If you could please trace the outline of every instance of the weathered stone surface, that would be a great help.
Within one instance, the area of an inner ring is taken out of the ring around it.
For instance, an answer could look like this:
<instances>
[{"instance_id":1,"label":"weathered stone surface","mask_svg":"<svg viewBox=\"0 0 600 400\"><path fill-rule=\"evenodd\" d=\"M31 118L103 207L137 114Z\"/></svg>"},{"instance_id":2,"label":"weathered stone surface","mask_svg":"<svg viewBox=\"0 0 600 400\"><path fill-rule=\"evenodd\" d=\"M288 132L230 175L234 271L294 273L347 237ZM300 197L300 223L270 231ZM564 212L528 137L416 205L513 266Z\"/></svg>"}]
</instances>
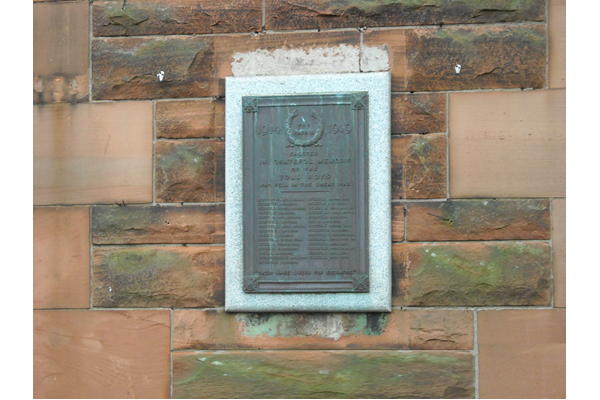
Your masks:
<instances>
[{"instance_id":1,"label":"weathered stone surface","mask_svg":"<svg viewBox=\"0 0 600 400\"><path fill-rule=\"evenodd\" d=\"M218 141L201 141L179 140L177 141L160 141L156 143L155 150L156 154L155 159L155 194L157 202L224 202L224 186L225 182L224 163L224 142Z\"/></svg>"},{"instance_id":2,"label":"weathered stone surface","mask_svg":"<svg viewBox=\"0 0 600 400\"><path fill-rule=\"evenodd\" d=\"M93 280L92 301L94 307L212 307L224 304L224 248L220 246L188 246L186 247L145 247L95 248L93 254Z\"/></svg>"},{"instance_id":3,"label":"weathered stone surface","mask_svg":"<svg viewBox=\"0 0 600 400\"><path fill-rule=\"evenodd\" d=\"M538 310L494 310L478 312L479 363L480 393L481 398L559 398L566 399L566 310L552 309Z\"/></svg>"},{"instance_id":4,"label":"weathered stone surface","mask_svg":"<svg viewBox=\"0 0 600 400\"><path fill-rule=\"evenodd\" d=\"M566 90L536 90L532 91L514 91L475 93L451 93L449 110L450 192L452 198L493 197L566 197Z\"/></svg>"},{"instance_id":5,"label":"weathered stone surface","mask_svg":"<svg viewBox=\"0 0 600 400\"><path fill-rule=\"evenodd\" d=\"M392 138L392 198L407 198L411 199L442 198L446 197L447 178L446 155L446 136L442 134L426 135L414 135Z\"/></svg>"},{"instance_id":6,"label":"weathered stone surface","mask_svg":"<svg viewBox=\"0 0 600 400\"><path fill-rule=\"evenodd\" d=\"M156 134L158 138L164 138L177 139L182 138L221 137L225 137L224 122L225 105L223 100L215 100L205 99L201 100L177 101L157 101L155 114L156 122Z\"/></svg>"},{"instance_id":7,"label":"weathered stone surface","mask_svg":"<svg viewBox=\"0 0 600 400\"><path fill-rule=\"evenodd\" d=\"M33 212L33 309L54 308L90 308L90 278L89 207L34 207Z\"/></svg>"},{"instance_id":8,"label":"weathered stone surface","mask_svg":"<svg viewBox=\"0 0 600 400\"><path fill-rule=\"evenodd\" d=\"M152 202L152 102L116 102L88 104L56 104L33 107L33 187L35 205L70 204L135 203Z\"/></svg>"},{"instance_id":9,"label":"weathered stone surface","mask_svg":"<svg viewBox=\"0 0 600 400\"><path fill-rule=\"evenodd\" d=\"M476 0L460 1L452 0L418 1L394 0L389 1L323 0L266 0L266 28L275 30L292 29L324 29L350 27L364 27L415 25L431 25L465 23L483 23L529 21L544 21L544 0L522 0L514 1L498 0L484 1Z\"/></svg>"},{"instance_id":10,"label":"weathered stone surface","mask_svg":"<svg viewBox=\"0 0 600 400\"><path fill-rule=\"evenodd\" d=\"M503 26L456 28L428 28L409 30L406 34L407 90L448 90L502 88L543 88L546 83L546 34L544 25L517 25L515 26ZM456 63L462 67L458 75L455 71Z\"/></svg>"},{"instance_id":11,"label":"weathered stone surface","mask_svg":"<svg viewBox=\"0 0 600 400\"><path fill-rule=\"evenodd\" d=\"M176 310L174 316L173 345L174 349L297 349L307 350L328 349L414 349L437 350L467 350L473 348L473 312L458 310L394 310L390 313L282 313L238 314L226 313L222 310Z\"/></svg>"},{"instance_id":12,"label":"weathered stone surface","mask_svg":"<svg viewBox=\"0 0 600 400\"><path fill-rule=\"evenodd\" d=\"M405 235L405 211L404 204L392 203L392 242L399 242L404 241Z\"/></svg>"},{"instance_id":13,"label":"weathered stone surface","mask_svg":"<svg viewBox=\"0 0 600 400\"><path fill-rule=\"evenodd\" d=\"M423 133L441 133L446 131L446 94L442 93L422 94L397 94L392 94L392 115L391 124L392 134Z\"/></svg>"},{"instance_id":14,"label":"weathered stone surface","mask_svg":"<svg viewBox=\"0 0 600 400\"><path fill-rule=\"evenodd\" d=\"M500 306L550 305L550 248L547 243L533 242L494 242L488 243L403 244L393 244L393 306Z\"/></svg>"},{"instance_id":15,"label":"weathered stone surface","mask_svg":"<svg viewBox=\"0 0 600 400\"><path fill-rule=\"evenodd\" d=\"M214 72L214 55L213 40L209 37L193 36L195 37L161 38L123 38L93 39L92 44L92 98L97 99L138 99L200 97L213 95L215 91ZM163 80L159 81L157 74L164 72Z\"/></svg>"},{"instance_id":16,"label":"weathered stone surface","mask_svg":"<svg viewBox=\"0 0 600 400\"><path fill-rule=\"evenodd\" d=\"M452 351L404 352L376 351L232 351L220 352L200 351L196 352L189 351L173 353L173 398L376 398L471 398L474 394L473 384L474 374L472 355L467 352Z\"/></svg>"},{"instance_id":17,"label":"weathered stone surface","mask_svg":"<svg viewBox=\"0 0 600 400\"><path fill-rule=\"evenodd\" d=\"M168 310L131 310L109 311L88 310L84 311L33 311L33 398L168 398L170 394L170 316Z\"/></svg>"},{"instance_id":18,"label":"weathered stone surface","mask_svg":"<svg viewBox=\"0 0 600 400\"><path fill-rule=\"evenodd\" d=\"M549 0L548 7L549 52L549 88L566 88L566 0Z\"/></svg>"},{"instance_id":19,"label":"weathered stone surface","mask_svg":"<svg viewBox=\"0 0 600 400\"><path fill-rule=\"evenodd\" d=\"M566 199L552 199L552 233L553 255L553 269L554 291L554 307L566 307Z\"/></svg>"},{"instance_id":20,"label":"weathered stone surface","mask_svg":"<svg viewBox=\"0 0 600 400\"><path fill-rule=\"evenodd\" d=\"M407 203L407 241L424 241L483 240L550 239L550 205L548 200L469 200L415 203Z\"/></svg>"},{"instance_id":21,"label":"weathered stone surface","mask_svg":"<svg viewBox=\"0 0 600 400\"><path fill-rule=\"evenodd\" d=\"M33 104L45 103L66 102L75 103L88 101L89 83L89 4L85 2L69 3L43 3L33 5Z\"/></svg>"},{"instance_id":22,"label":"weathered stone surface","mask_svg":"<svg viewBox=\"0 0 600 400\"><path fill-rule=\"evenodd\" d=\"M121 1L97 1L93 3L93 27L95 36L163 35L184 34L215 33L246 32L261 30L262 20L262 0L232 0L225 2L218 0L189 0L183 1L157 0L123 0Z\"/></svg>"},{"instance_id":23,"label":"weathered stone surface","mask_svg":"<svg viewBox=\"0 0 600 400\"><path fill-rule=\"evenodd\" d=\"M169 243L180 244L199 243L224 243L224 205L215 205L158 206L92 207L92 240L94 244L148 244Z\"/></svg>"}]
</instances>

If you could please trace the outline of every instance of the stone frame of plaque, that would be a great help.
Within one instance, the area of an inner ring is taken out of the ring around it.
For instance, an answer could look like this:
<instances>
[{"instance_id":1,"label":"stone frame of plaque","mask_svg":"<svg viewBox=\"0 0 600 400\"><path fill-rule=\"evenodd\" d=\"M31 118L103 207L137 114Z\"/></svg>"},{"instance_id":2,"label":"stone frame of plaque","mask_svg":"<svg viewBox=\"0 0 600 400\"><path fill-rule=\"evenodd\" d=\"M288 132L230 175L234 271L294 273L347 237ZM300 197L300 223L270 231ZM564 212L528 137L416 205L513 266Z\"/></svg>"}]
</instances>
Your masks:
<instances>
[{"instance_id":1,"label":"stone frame of plaque","mask_svg":"<svg viewBox=\"0 0 600 400\"><path fill-rule=\"evenodd\" d=\"M391 188L390 73L374 73L262 77L226 77L226 311L391 311Z\"/></svg>"}]
</instances>

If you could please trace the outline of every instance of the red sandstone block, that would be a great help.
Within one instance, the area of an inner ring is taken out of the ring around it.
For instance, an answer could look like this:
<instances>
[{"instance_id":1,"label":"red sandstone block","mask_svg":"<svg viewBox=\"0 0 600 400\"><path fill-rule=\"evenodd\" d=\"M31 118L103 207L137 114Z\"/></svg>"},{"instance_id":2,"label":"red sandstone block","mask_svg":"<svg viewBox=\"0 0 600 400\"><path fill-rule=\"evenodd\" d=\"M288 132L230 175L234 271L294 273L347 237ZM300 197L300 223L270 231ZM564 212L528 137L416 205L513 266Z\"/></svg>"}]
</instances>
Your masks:
<instances>
[{"instance_id":1,"label":"red sandstone block","mask_svg":"<svg viewBox=\"0 0 600 400\"><path fill-rule=\"evenodd\" d=\"M83 311L33 311L33 398L168 398L170 394L170 316L168 310L108 311L87 310Z\"/></svg>"},{"instance_id":2,"label":"red sandstone block","mask_svg":"<svg viewBox=\"0 0 600 400\"><path fill-rule=\"evenodd\" d=\"M391 124L392 134L421 133L441 133L446 131L446 94L442 93L408 94L404 94L394 93L392 97L391 107L392 111Z\"/></svg>"},{"instance_id":3,"label":"red sandstone block","mask_svg":"<svg viewBox=\"0 0 600 400\"><path fill-rule=\"evenodd\" d=\"M156 102L156 134L158 138L177 139L183 138L216 137L225 137L225 103L221 100L214 100L204 99L202 100L174 101L160 101Z\"/></svg>"}]
</instances>

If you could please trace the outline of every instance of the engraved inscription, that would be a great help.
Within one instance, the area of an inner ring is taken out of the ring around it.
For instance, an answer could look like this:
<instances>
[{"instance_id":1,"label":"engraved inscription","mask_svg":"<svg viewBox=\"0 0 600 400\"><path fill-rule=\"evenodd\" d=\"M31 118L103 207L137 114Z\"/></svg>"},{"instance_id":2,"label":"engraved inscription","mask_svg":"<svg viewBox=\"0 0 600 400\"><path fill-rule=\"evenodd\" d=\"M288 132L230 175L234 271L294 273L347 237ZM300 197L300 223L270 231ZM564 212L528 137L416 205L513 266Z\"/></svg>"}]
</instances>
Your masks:
<instances>
[{"instance_id":1,"label":"engraved inscription","mask_svg":"<svg viewBox=\"0 0 600 400\"><path fill-rule=\"evenodd\" d=\"M369 292L368 269L366 155L368 94L361 92L323 95L243 97L244 119L244 291L248 293L273 292Z\"/></svg>"}]
</instances>

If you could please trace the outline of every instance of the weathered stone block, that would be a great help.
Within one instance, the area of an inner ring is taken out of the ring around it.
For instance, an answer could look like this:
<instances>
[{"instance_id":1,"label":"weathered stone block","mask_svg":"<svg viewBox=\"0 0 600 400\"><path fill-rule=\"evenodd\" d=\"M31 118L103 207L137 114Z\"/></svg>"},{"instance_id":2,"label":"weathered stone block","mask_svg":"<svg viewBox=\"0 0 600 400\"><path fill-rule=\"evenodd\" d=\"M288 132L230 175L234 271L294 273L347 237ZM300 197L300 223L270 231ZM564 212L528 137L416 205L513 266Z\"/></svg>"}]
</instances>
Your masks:
<instances>
[{"instance_id":1,"label":"weathered stone block","mask_svg":"<svg viewBox=\"0 0 600 400\"><path fill-rule=\"evenodd\" d=\"M226 313L222 310L176 310L174 316L173 345L175 349L291 349L306 350L329 349L410 349L443 350L465 350L473 348L473 312L458 310L394 310L390 313L282 313L238 314Z\"/></svg>"},{"instance_id":2,"label":"weathered stone block","mask_svg":"<svg viewBox=\"0 0 600 400\"><path fill-rule=\"evenodd\" d=\"M442 93L406 94L401 94L397 93L392 95L392 118L391 122L392 130L392 134L423 133L441 133L446 131L446 94Z\"/></svg>"},{"instance_id":3,"label":"weathered stone block","mask_svg":"<svg viewBox=\"0 0 600 400\"><path fill-rule=\"evenodd\" d=\"M471 398L474 394L474 372L472 356L469 352L449 351L409 352L371 351L284 351L268 352L262 351L196 352L173 352L173 398L180 398L402 398Z\"/></svg>"},{"instance_id":4,"label":"weathered stone block","mask_svg":"<svg viewBox=\"0 0 600 400\"><path fill-rule=\"evenodd\" d=\"M488 243L403 244L393 244L393 305L398 306L503 306L550 305L551 296L550 259L550 248L548 243L534 242L494 242Z\"/></svg>"},{"instance_id":5,"label":"weathered stone block","mask_svg":"<svg viewBox=\"0 0 600 400\"><path fill-rule=\"evenodd\" d=\"M157 141L155 148L155 194L157 202L224 202L224 186L225 182L224 159L224 142L218 141L201 141L179 140L177 141Z\"/></svg>"},{"instance_id":6,"label":"weathered stone block","mask_svg":"<svg viewBox=\"0 0 600 400\"><path fill-rule=\"evenodd\" d=\"M544 25L517 25L511 26L471 27L425 28L406 31L406 36L407 90L452 90L506 88L543 88L546 83L546 34ZM455 72L456 63L461 65L460 73Z\"/></svg>"},{"instance_id":7,"label":"weathered stone block","mask_svg":"<svg viewBox=\"0 0 600 400\"><path fill-rule=\"evenodd\" d=\"M198 97L212 96L216 92L214 77L215 72L213 40L209 37L195 36L194 37L162 38L121 38L93 39L92 44L92 98L97 99L140 99ZM157 76L161 71L165 72L161 82Z\"/></svg>"},{"instance_id":8,"label":"weathered stone block","mask_svg":"<svg viewBox=\"0 0 600 400\"><path fill-rule=\"evenodd\" d=\"M147 247L95 248L93 252L93 277L92 300L94 307L210 307L224 305L224 246L188 246L186 247Z\"/></svg>"},{"instance_id":9,"label":"weathered stone block","mask_svg":"<svg viewBox=\"0 0 600 400\"><path fill-rule=\"evenodd\" d=\"M401 198L415 199L436 198L446 198L446 169L446 137L443 133L428 136L414 135L392 138L392 198L396 199Z\"/></svg>"},{"instance_id":10,"label":"weathered stone block","mask_svg":"<svg viewBox=\"0 0 600 400\"><path fill-rule=\"evenodd\" d=\"M503 0L481 1L474 0L462 1L446 0L426 1L422 0L412 1L401 0L383 1L365 1L341 0L332 1L322 0L266 0L266 29L325 29L349 27L364 27L415 25L431 25L465 23L486 23L532 21L544 21L544 0L531 0L507 1Z\"/></svg>"},{"instance_id":11,"label":"weathered stone block","mask_svg":"<svg viewBox=\"0 0 600 400\"><path fill-rule=\"evenodd\" d=\"M92 207L92 240L94 244L147 244L170 243L176 244L183 243L224 243L224 205L188 205L184 206L156 206L98 207Z\"/></svg>"},{"instance_id":12,"label":"weathered stone block","mask_svg":"<svg viewBox=\"0 0 600 400\"><path fill-rule=\"evenodd\" d=\"M225 107L223 100L216 100L204 99L202 100L174 101L157 101L155 114L156 122L156 134L158 138L177 139L183 138L224 137L225 133L224 129Z\"/></svg>"},{"instance_id":13,"label":"weathered stone block","mask_svg":"<svg viewBox=\"0 0 600 400\"><path fill-rule=\"evenodd\" d=\"M93 27L95 36L164 35L176 35L207 33L222 33L260 31L262 22L262 0L232 0L225 2L218 0L188 0L184 1L158 0L128 0L126 1L97 1L93 3Z\"/></svg>"},{"instance_id":14,"label":"weathered stone block","mask_svg":"<svg viewBox=\"0 0 600 400\"><path fill-rule=\"evenodd\" d=\"M495 240L536 239L545 240L550 239L550 205L548 200L468 200L437 202L407 203L407 241L441 241L464 240Z\"/></svg>"}]
</instances>

